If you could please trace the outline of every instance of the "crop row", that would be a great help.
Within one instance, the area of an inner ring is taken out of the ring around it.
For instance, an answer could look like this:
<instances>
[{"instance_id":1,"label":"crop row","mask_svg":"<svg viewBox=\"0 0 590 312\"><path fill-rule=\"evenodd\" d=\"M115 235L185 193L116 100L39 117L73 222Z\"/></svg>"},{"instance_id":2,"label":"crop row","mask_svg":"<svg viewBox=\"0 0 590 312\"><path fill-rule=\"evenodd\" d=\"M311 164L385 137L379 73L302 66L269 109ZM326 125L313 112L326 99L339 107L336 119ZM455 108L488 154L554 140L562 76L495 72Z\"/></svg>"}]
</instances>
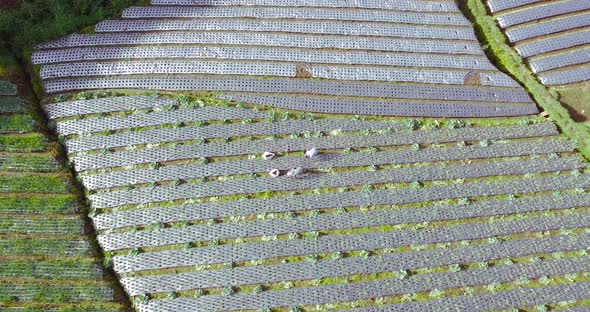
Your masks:
<instances>
[{"instance_id":1,"label":"crop row","mask_svg":"<svg viewBox=\"0 0 590 312\"><path fill-rule=\"evenodd\" d=\"M540 1L542 0L488 0L488 6L492 12L496 12L509 9L515 8L529 4L535 3Z\"/></svg>"},{"instance_id":2,"label":"crop row","mask_svg":"<svg viewBox=\"0 0 590 312\"><path fill-rule=\"evenodd\" d=\"M548 139L542 142L532 141L524 141L512 143L500 143L487 147L477 145L458 147L439 148L433 147L421 149L417 151L408 149L370 153L336 154L322 154L313 159L309 160L296 156L280 157L270 162L260 158L235 161L218 162L201 165L176 165L166 166L154 169L143 169L119 171L107 173L83 176L82 180L85 187L90 190L135 184L139 184L163 181L174 181L180 179L191 179L207 177L269 172L271 169L288 170L299 167L307 169L365 166L376 166L390 164L407 164L414 163L502 157L511 157L566 152L574 150L568 141Z\"/></svg>"},{"instance_id":3,"label":"crop row","mask_svg":"<svg viewBox=\"0 0 590 312\"><path fill-rule=\"evenodd\" d=\"M586 13L584 14L567 16L554 19L546 20L536 23L515 28L510 28L506 30L506 35L512 42L516 42L546 35L583 27L590 26L590 14Z\"/></svg>"},{"instance_id":4,"label":"crop row","mask_svg":"<svg viewBox=\"0 0 590 312\"><path fill-rule=\"evenodd\" d=\"M49 196L23 196L16 194L18 195L4 195L0 197L0 213L13 214L68 214L77 212L79 209L74 197L70 194Z\"/></svg>"},{"instance_id":5,"label":"crop row","mask_svg":"<svg viewBox=\"0 0 590 312\"><path fill-rule=\"evenodd\" d=\"M217 107L211 106L207 107L194 109L186 109L163 112L153 112L145 114L135 114L123 117L113 116L109 117L89 118L57 122L57 132L61 135L81 134L99 132L107 130L120 130L128 128L156 126L170 124L176 124L201 121L261 119L268 117L266 113L258 112L252 110L229 107ZM321 124L323 122L317 121Z\"/></svg>"},{"instance_id":6,"label":"crop row","mask_svg":"<svg viewBox=\"0 0 590 312\"><path fill-rule=\"evenodd\" d=\"M197 241L208 241L259 236L263 236L354 228L359 228L410 223L428 222L523 213L565 209L576 207L590 206L590 196L569 196L562 198L536 198L519 201L482 202L462 207L458 205L454 206L438 206L421 209L416 208L397 210L379 210L364 212L355 212L291 218L284 218L234 223L225 223L213 225L194 225L181 228L169 228L150 231L144 231L103 234L98 237L101 246L107 251L180 244Z\"/></svg>"},{"instance_id":7,"label":"crop row","mask_svg":"<svg viewBox=\"0 0 590 312\"><path fill-rule=\"evenodd\" d=\"M199 158L206 157L261 154L265 151L279 152L300 151L305 150L313 146L319 149L337 149L419 144L428 144L449 142L495 140L553 136L558 134L555 126L549 122L523 126L506 126L471 128L428 130L420 130L409 132L400 132L395 135L383 134L332 136L316 138L306 138L246 141L239 141L224 143L192 144L169 147L122 151L104 154L98 154L79 156L71 158L76 168L79 171L112 167L127 166L137 164Z\"/></svg>"},{"instance_id":8,"label":"crop row","mask_svg":"<svg viewBox=\"0 0 590 312\"><path fill-rule=\"evenodd\" d=\"M537 263L518 264L505 266L496 266L484 269L479 269L448 273L438 273L423 275L415 275L405 279L393 278L374 281L303 288L294 288L285 290L267 291L258 294L250 293L239 293L232 296L212 295L199 298L189 298L154 300L144 303L138 304L139 311L199 311L255 309L261 306L266 307L276 307L298 305L310 305L352 301L363 299L428 291L434 289L456 288L475 285L483 285L513 281L519 278L537 278L548 275L559 275L576 273L586 270L590 262L588 257L562 259Z\"/></svg>"},{"instance_id":9,"label":"crop row","mask_svg":"<svg viewBox=\"0 0 590 312\"><path fill-rule=\"evenodd\" d=\"M553 55L540 58L530 59L529 64L533 72L537 73L554 69L557 69L564 66L568 66L585 63L590 59L590 49L586 48L567 53Z\"/></svg>"},{"instance_id":10,"label":"crop row","mask_svg":"<svg viewBox=\"0 0 590 312\"><path fill-rule=\"evenodd\" d=\"M83 234L84 230L84 220L78 217L68 217L64 218L28 218L30 219L22 218L2 218L0 222L0 234L60 234L64 235L71 234Z\"/></svg>"},{"instance_id":11,"label":"crop row","mask_svg":"<svg viewBox=\"0 0 590 312\"><path fill-rule=\"evenodd\" d=\"M160 31L226 31L255 32L284 32L287 28L289 33L302 33L307 34L384 37L465 40L475 40L475 36L470 26L458 26L394 24L367 22L333 21L290 20L278 19L274 20L250 19L170 19L161 18L157 19L128 19L103 21L96 25L95 31L99 33L104 32L137 32ZM356 37L350 37L349 40L356 41Z\"/></svg>"},{"instance_id":12,"label":"crop row","mask_svg":"<svg viewBox=\"0 0 590 312\"><path fill-rule=\"evenodd\" d=\"M311 255L323 253L342 252L357 250L369 250L388 248L393 248L410 245L432 244L465 240L479 239L525 232L531 232L588 227L590 223L590 216L581 213L566 215L556 219L553 215L547 216L523 218L508 221L504 220L481 223L471 223L444 227L428 228L417 230L403 230L387 232L372 232L361 234L331 235L320 236L316 239L276 240L237 244L232 244L182 249L147 252L136 255L114 256L114 269L120 273L125 273L187 266L216 264L291 256Z\"/></svg>"},{"instance_id":13,"label":"crop row","mask_svg":"<svg viewBox=\"0 0 590 312\"><path fill-rule=\"evenodd\" d=\"M341 99L335 99L327 97L315 97L304 95L291 96L287 95L268 95L228 92L217 96L222 99L240 101L261 105L268 105L280 108L315 112L341 114L359 114L385 116L394 115L398 116L447 117L477 117L486 118L508 116L531 115L539 112L533 103L521 103L510 105L459 103L433 100L431 101L417 102L405 100L385 100ZM481 74L482 83L486 81L486 74Z\"/></svg>"},{"instance_id":14,"label":"crop row","mask_svg":"<svg viewBox=\"0 0 590 312\"><path fill-rule=\"evenodd\" d=\"M539 74L539 78L543 84L548 85L560 85L583 81L590 79L590 64L585 66L571 69L564 71L560 71L548 73L543 73Z\"/></svg>"},{"instance_id":15,"label":"crop row","mask_svg":"<svg viewBox=\"0 0 590 312\"><path fill-rule=\"evenodd\" d=\"M87 240L65 240L62 238L33 238L14 238L12 239L0 239L0 256L51 256L64 257L88 255L92 252L92 248Z\"/></svg>"},{"instance_id":16,"label":"crop row","mask_svg":"<svg viewBox=\"0 0 590 312\"><path fill-rule=\"evenodd\" d=\"M83 279L98 280L102 279L102 272L100 267L90 261L70 260L46 261L39 261L22 260L18 261L4 261L0 263L0 276L4 278L16 278L23 279L27 278L42 279Z\"/></svg>"},{"instance_id":17,"label":"crop row","mask_svg":"<svg viewBox=\"0 0 590 312\"><path fill-rule=\"evenodd\" d=\"M59 163L53 156L49 154L45 155L38 155L22 154L20 155L4 155L0 156L0 170L7 171L17 170L18 171L58 171L61 167Z\"/></svg>"},{"instance_id":18,"label":"crop row","mask_svg":"<svg viewBox=\"0 0 590 312\"><path fill-rule=\"evenodd\" d=\"M176 186L159 186L159 187L97 193L89 196L94 207L103 208L137 204L226 195L245 194L253 194L271 191L285 191L308 190L331 187L344 187L354 185L379 184L388 182L405 183L421 181L474 178L502 175L517 175L578 169L585 166L578 157L558 159L530 159L492 163L438 166L432 166L416 168L409 167L389 170L369 171L352 171L335 174L305 174L301 179L295 179L287 176L223 181L214 181L197 184L183 184Z\"/></svg>"},{"instance_id":19,"label":"crop row","mask_svg":"<svg viewBox=\"0 0 590 312\"><path fill-rule=\"evenodd\" d=\"M283 135L295 133L314 132L327 132L335 130L347 131L392 129L397 131L406 126L401 123L392 122L349 120L340 119L325 119L321 120L291 120L272 123L266 122L261 122L249 124L219 124L204 126L190 126L178 128L163 128L134 132L117 133L105 136L94 136L69 139L65 143L69 153L103 149L104 148L123 147L131 145L155 143L155 144L180 141L230 137L272 135Z\"/></svg>"},{"instance_id":20,"label":"crop row","mask_svg":"<svg viewBox=\"0 0 590 312\"><path fill-rule=\"evenodd\" d=\"M518 44L515 48L519 53L522 56L526 58L544 53L565 49L580 45L582 45L590 43L590 30L583 29L580 31L572 32L564 34L564 35L548 37L540 40L532 41L526 43Z\"/></svg>"},{"instance_id":21,"label":"crop row","mask_svg":"<svg viewBox=\"0 0 590 312\"><path fill-rule=\"evenodd\" d=\"M30 133L32 134L18 135L0 135L0 151L13 152L34 152L43 151L48 148L47 140L42 134L38 133Z\"/></svg>"},{"instance_id":22,"label":"crop row","mask_svg":"<svg viewBox=\"0 0 590 312\"><path fill-rule=\"evenodd\" d=\"M212 270L206 270L195 272L122 278L121 282L131 296L142 295L146 293L156 293L206 288L274 283L286 281L307 280L357 274L371 274L392 271L393 267L398 271L484 261L495 259L518 257L541 253L549 253L584 249L590 241L590 236L586 235L579 236L560 236L510 241L495 244L473 245L450 250L439 249L418 251L391 253L370 256L366 258L360 257L344 258L336 260L324 260L316 262L305 261L272 265L265 265L238 267L230 269Z\"/></svg>"},{"instance_id":23,"label":"crop row","mask_svg":"<svg viewBox=\"0 0 590 312\"><path fill-rule=\"evenodd\" d=\"M431 39L391 38L362 38L352 41L347 36L331 36L326 38L302 34L261 34L257 33L237 34L226 33L222 34L187 32L158 32L156 33L102 33L90 35L76 34L38 46L39 49L52 48L62 48L100 46L131 45L190 44L226 44L252 46L285 47L299 48L356 50L395 51L433 53L463 54L482 55L481 47L477 41L461 42Z\"/></svg>"},{"instance_id":24,"label":"crop row","mask_svg":"<svg viewBox=\"0 0 590 312\"><path fill-rule=\"evenodd\" d=\"M258 63L226 60L222 61L189 61L179 60L149 61L140 60L136 61L129 61L92 63L92 62L55 64L45 65L41 71L42 79L89 76L129 75L164 74L202 74L289 77L295 77L297 65L293 63ZM467 70L448 70L382 67L333 66L319 65L308 65L308 71L312 77L319 78L352 81L372 81L405 82L464 85L466 78L473 74ZM504 73L480 73L481 84L485 86L518 87L517 83Z\"/></svg>"},{"instance_id":25,"label":"crop row","mask_svg":"<svg viewBox=\"0 0 590 312\"><path fill-rule=\"evenodd\" d=\"M297 7L317 7L340 8L359 8L374 9L397 10L427 12L457 12L459 11L454 2L449 0L435 1L429 0L425 1L415 0L401 0L391 1L367 0L360 3L348 0L333 0L320 2L314 2L302 0L289 0L278 2L270 0L239 0L230 2L226 1L208 0L198 2L198 6L274 6ZM151 5L182 5L195 6L194 0L152 0Z\"/></svg>"},{"instance_id":26,"label":"crop row","mask_svg":"<svg viewBox=\"0 0 590 312\"><path fill-rule=\"evenodd\" d=\"M497 182L469 183L462 185L440 186L431 186L420 189L407 188L395 190L379 190L352 192L303 195L296 195L285 197L276 197L265 199L254 199L238 201L228 201L148 208L101 214L94 217L95 226L99 229L106 229L160 223L203 220L207 219L236 217L261 214L331 208L340 208L362 206L403 204L427 201L477 196L490 196L503 194L510 195L534 192L554 191L563 189L586 188L590 186L587 176L579 177L556 176L556 177L516 180L501 184ZM504 202L490 201L491 204L506 206ZM473 204L475 210L487 204ZM441 210L447 209L440 206Z\"/></svg>"},{"instance_id":27,"label":"crop row","mask_svg":"<svg viewBox=\"0 0 590 312\"><path fill-rule=\"evenodd\" d=\"M13 96L0 96L0 113L21 113L25 111L25 105L23 100L17 97Z\"/></svg>"},{"instance_id":28,"label":"crop row","mask_svg":"<svg viewBox=\"0 0 590 312\"><path fill-rule=\"evenodd\" d=\"M0 175L0 192L25 193L67 193L68 189L67 181L62 174L50 174L41 176L29 175Z\"/></svg>"},{"instance_id":29,"label":"crop row","mask_svg":"<svg viewBox=\"0 0 590 312\"><path fill-rule=\"evenodd\" d=\"M454 68L463 69L486 70L494 70L493 66L481 55L460 55L390 52L342 51L318 50L306 50L286 48L234 47L220 46L216 47L206 46L185 46L154 46L75 48L64 50L38 50L34 52L32 61L37 64L78 61L117 59L224 59L239 60L262 60L301 63L380 65L407 67Z\"/></svg>"},{"instance_id":30,"label":"crop row","mask_svg":"<svg viewBox=\"0 0 590 312\"><path fill-rule=\"evenodd\" d=\"M519 10L501 15L498 16L497 19L501 27L508 27L544 18L587 10L590 9L590 2L583 0L568 0L558 3L541 3L541 5L531 7L524 10Z\"/></svg>"},{"instance_id":31,"label":"crop row","mask_svg":"<svg viewBox=\"0 0 590 312\"><path fill-rule=\"evenodd\" d=\"M147 77L110 77L61 80L52 80L45 82L49 92L55 92L54 86L63 90L83 88L101 88L105 87L118 88L125 88L130 87L150 89L189 90L251 92L274 93L296 93L358 97L372 97L387 98L466 101L504 103L528 103L532 101L523 89L494 89L478 86L453 86L406 84L394 85L388 83L317 80L279 78L269 79L249 77L230 77L226 78L194 76L190 77L170 76L154 76Z\"/></svg>"},{"instance_id":32,"label":"crop row","mask_svg":"<svg viewBox=\"0 0 590 312\"><path fill-rule=\"evenodd\" d=\"M113 301L113 290L109 287L105 285L88 286L50 285L30 284L14 284L0 283L0 301L6 302L17 301L21 302L26 301L33 301L39 303L55 303L76 302L92 300L93 301Z\"/></svg>"},{"instance_id":33,"label":"crop row","mask_svg":"<svg viewBox=\"0 0 590 312\"><path fill-rule=\"evenodd\" d=\"M120 96L118 97L101 98L89 100L71 101L48 104L44 106L44 110L50 119L55 119L67 117L73 117L82 116L88 114L110 113L134 110L164 108L178 105L177 100L167 97L145 96Z\"/></svg>"},{"instance_id":34,"label":"crop row","mask_svg":"<svg viewBox=\"0 0 590 312\"><path fill-rule=\"evenodd\" d=\"M491 293L484 293L476 295L463 295L433 300L414 302L409 302L400 304L376 306L348 310L352 312L424 312L446 310L477 311L499 310L517 307L523 307L542 306L549 303L581 300L586 298L590 288L590 282L581 282L531 288L520 288L506 291L502 291ZM588 306L581 306L560 310L564 312L581 312L588 311Z\"/></svg>"},{"instance_id":35,"label":"crop row","mask_svg":"<svg viewBox=\"0 0 590 312\"><path fill-rule=\"evenodd\" d=\"M0 134L13 133L21 133L33 131L35 123L32 117L28 115L22 114L18 114L14 115L0 115Z\"/></svg>"},{"instance_id":36,"label":"crop row","mask_svg":"<svg viewBox=\"0 0 590 312\"><path fill-rule=\"evenodd\" d=\"M246 18L269 19L295 19L341 21L374 22L434 25L471 26L462 14L450 12L443 14L436 12L390 11L371 9L365 9L357 7L351 8L331 8L319 7L315 8L303 7L291 8L277 7L276 3L271 7L259 7L255 8L245 7L203 6L198 7L186 6L157 6L131 7L124 10L122 15L124 19L172 18Z\"/></svg>"},{"instance_id":37,"label":"crop row","mask_svg":"<svg viewBox=\"0 0 590 312\"><path fill-rule=\"evenodd\" d=\"M17 86L12 83L8 81L2 80L0 80L0 96L12 96L16 95L17 91Z\"/></svg>"}]
</instances>

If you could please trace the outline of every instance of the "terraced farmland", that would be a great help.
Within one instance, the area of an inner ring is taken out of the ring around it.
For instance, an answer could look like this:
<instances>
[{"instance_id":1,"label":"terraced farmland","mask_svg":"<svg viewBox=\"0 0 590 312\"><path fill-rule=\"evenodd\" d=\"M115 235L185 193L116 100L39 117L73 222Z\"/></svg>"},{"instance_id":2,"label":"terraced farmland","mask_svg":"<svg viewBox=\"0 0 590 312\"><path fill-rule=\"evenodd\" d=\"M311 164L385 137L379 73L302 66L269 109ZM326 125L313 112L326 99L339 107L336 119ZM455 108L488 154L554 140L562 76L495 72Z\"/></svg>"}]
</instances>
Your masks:
<instances>
[{"instance_id":1,"label":"terraced farmland","mask_svg":"<svg viewBox=\"0 0 590 312\"><path fill-rule=\"evenodd\" d=\"M0 272L0 311L111 311L120 311L125 307L116 301L115 293L110 283L104 279L102 267L95 255L94 248L88 236L88 229L75 196L70 192L69 175L54 157L54 148L37 129L36 122L29 114L27 104L17 93L16 85L4 80L0 82Z\"/></svg>"},{"instance_id":2,"label":"terraced farmland","mask_svg":"<svg viewBox=\"0 0 590 312\"><path fill-rule=\"evenodd\" d=\"M490 301L497 309L551 305L558 309L586 303L588 222L589 178L583 161L552 124L542 118L449 120L366 117L306 113L204 98L137 95L113 97L50 104L44 107L68 150L70 158L88 192L99 240L139 311L213 311L261 309L307 311L339 309L400 310L423 308L436 311L435 303L473 311ZM313 147L319 148L319 155L309 160L301 152ZM303 172L292 178L286 172L299 166ZM276 154L271 160L261 158L264 151ZM532 286L537 297L521 291ZM277 178L268 174L274 168L281 172Z\"/></svg>"},{"instance_id":3,"label":"terraced farmland","mask_svg":"<svg viewBox=\"0 0 590 312\"><path fill-rule=\"evenodd\" d=\"M496 0L487 0L489 9L497 19L500 26L504 29L507 36L521 56L525 58L532 70L536 73L543 84L551 86L558 85L565 85L590 80L590 18L590 2L582 0L544 1L516 0L512 1Z\"/></svg>"},{"instance_id":4,"label":"terraced farmland","mask_svg":"<svg viewBox=\"0 0 590 312\"><path fill-rule=\"evenodd\" d=\"M527 91L488 62L468 20L451 0L332 1L208 0L153 0L150 6L125 9L121 19L100 22L92 34L75 34L38 46L32 57L49 95L43 108L85 190L98 242L137 311L388 311L589 310L590 174L587 163L576 150L576 142L564 136L550 120L540 116ZM54 241L55 246L69 246L67 241Z\"/></svg>"},{"instance_id":5,"label":"terraced farmland","mask_svg":"<svg viewBox=\"0 0 590 312\"><path fill-rule=\"evenodd\" d=\"M462 15L453 1L402 0L386 2L374 1L362 2L338 1L320 5L312 1L262 2L256 1L196 3L192 1L154 2L152 6L130 8L124 11L121 19L100 22L95 28L95 34L75 34L38 46L32 57L33 64L43 64L40 75L49 94L77 90L105 89L143 89L173 91L212 91L222 93L224 98L290 109L329 113L362 114L370 115L480 117L527 115L536 113L537 109L528 96L514 80L497 70L483 54L469 21Z\"/></svg>"}]
</instances>

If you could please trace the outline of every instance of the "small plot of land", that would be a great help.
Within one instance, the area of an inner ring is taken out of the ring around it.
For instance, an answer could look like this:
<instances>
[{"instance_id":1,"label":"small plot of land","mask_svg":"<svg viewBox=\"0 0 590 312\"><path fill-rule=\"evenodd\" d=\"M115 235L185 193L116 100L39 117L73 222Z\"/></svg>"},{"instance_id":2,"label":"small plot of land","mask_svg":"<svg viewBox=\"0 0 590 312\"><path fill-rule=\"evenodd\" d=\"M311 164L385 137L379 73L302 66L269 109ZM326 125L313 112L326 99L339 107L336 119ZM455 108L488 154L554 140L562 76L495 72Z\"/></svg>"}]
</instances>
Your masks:
<instances>
[{"instance_id":1,"label":"small plot of land","mask_svg":"<svg viewBox=\"0 0 590 312\"><path fill-rule=\"evenodd\" d=\"M562 309L587 304L589 282L588 267L590 180L585 163L574 151L573 145L556 131L555 126L539 117L492 119L418 119L318 114L205 98L152 95L107 97L108 93L98 93L101 98L53 103L44 107L66 147L90 200L98 239L139 311L223 311L230 310L315 311L351 309L357 311L436 310L440 307L470 311L511 308ZM314 147L320 151L313 158L305 157L303 152ZM296 167L299 175L288 176Z\"/></svg>"},{"instance_id":2,"label":"small plot of land","mask_svg":"<svg viewBox=\"0 0 590 312\"><path fill-rule=\"evenodd\" d=\"M400 0L391 2L369 1L363 3L343 1L319 4L312 1L292 1L280 2L252 0L235 2L227 1L200 2L196 6L194 1L156 1L153 6L127 8L120 19L104 21L96 25L94 34L75 34L38 46L32 57L33 63L43 65L39 72L48 93L96 89L143 89L173 91L216 91L224 94L225 98L278 107L313 112L376 115L449 117L490 117L528 115L537 113L537 107L515 81L495 68L484 55L469 22L461 13L453 1Z\"/></svg>"},{"instance_id":3,"label":"small plot of land","mask_svg":"<svg viewBox=\"0 0 590 312\"><path fill-rule=\"evenodd\" d=\"M93 256L93 248L85 230L85 222L75 197L69 190L69 176L52 154L53 149L44 136L37 132L36 123L28 113L25 100L20 97L15 84L2 80L0 84L0 310L5 311L81 311L121 311L123 306L115 302L114 291L110 284L104 280L101 266Z\"/></svg>"},{"instance_id":4,"label":"small plot of land","mask_svg":"<svg viewBox=\"0 0 590 312\"><path fill-rule=\"evenodd\" d=\"M566 105L575 120L580 121L588 120L590 113L587 106L590 92L587 86L590 79L590 2L583 0L540 1L522 0L507 1L499 0L487 0L488 7L496 19L510 41L521 56L525 58L530 67L543 84L554 87L560 93L562 102Z\"/></svg>"}]
</instances>

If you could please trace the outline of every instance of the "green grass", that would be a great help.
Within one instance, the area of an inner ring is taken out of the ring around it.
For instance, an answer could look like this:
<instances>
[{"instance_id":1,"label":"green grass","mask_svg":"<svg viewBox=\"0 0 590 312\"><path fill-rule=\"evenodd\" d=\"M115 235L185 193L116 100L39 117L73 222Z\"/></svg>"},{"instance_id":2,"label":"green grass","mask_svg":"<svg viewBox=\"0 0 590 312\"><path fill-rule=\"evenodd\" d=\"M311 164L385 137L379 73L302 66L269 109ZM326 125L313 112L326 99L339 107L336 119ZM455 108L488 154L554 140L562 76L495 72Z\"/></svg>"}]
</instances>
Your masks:
<instances>
[{"instance_id":1,"label":"green grass","mask_svg":"<svg viewBox=\"0 0 590 312\"><path fill-rule=\"evenodd\" d=\"M6 38L5 42L17 55L26 57L35 45L66 35L119 14L124 8L134 5L145 5L147 0L117 0L105 1L83 0L24 0L19 8L8 10L0 10L0 38Z\"/></svg>"},{"instance_id":2,"label":"green grass","mask_svg":"<svg viewBox=\"0 0 590 312\"><path fill-rule=\"evenodd\" d=\"M0 175L0 192L9 192L14 193L18 192L23 193L68 193L67 180L62 174L49 174L41 176L29 175Z\"/></svg>"},{"instance_id":3,"label":"green grass","mask_svg":"<svg viewBox=\"0 0 590 312\"><path fill-rule=\"evenodd\" d=\"M29 154L24 155L16 155L0 156L0 171L55 171L62 169L60 165L51 154L38 155L34 154L31 155Z\"/></svg>"},{"instance_id":4,"label":"green grass","mask_svg":"<svg viewBox=\"0 0 590 312\"><path fill-rule=\"evenodd\" d=\"M485 52L492 61L522 84L536 102L539 105L545 110L566 135L577 142L579 150L588 158L590 158L590 132L584 125L576 123L571 117L567 109L558 101L558 95L555 91L551 91L541 84L537 79L514 49L509 46L505 36L498 27L494 19L488 15L485 5L479 0L469 0L465 1L457 1L464 13L470 18L473 23L477 34L480 40L484 45Z\"/></svg>"},{"instance_id":5,"label":"green grass","mask_svg":"<svg viewBox=\"0 0 590 312\"><path fill-rule=\"evenodd\" d=\"M31 218L27 219L19 218L2 217L0 220L0 234L64 234L62 235L71 234L81 234L84 226L83 218L78 217L52 218L51 219L43 218Z\"/></svg>"},{"instance_id":6,"label":"green grass","mask_svg":"<svg viewBox=\"0 0 590 312\"><path fill-rule=\"evenodd\" d=\"M15 152L35 152L47 150L48 146L47 139L43 135L39 133L31 133L33 134L21 135L0 135L0 151Z\"/></svg>"},{"instance_id":7,"label":"green grass","mask_svg":"<svg viewBox=\"0 0 590 312\"><path fill-rule=\"evenodd\" d=\"M101 274L97 269L97 267L92 258L83 258L85 259L65 260L43 261L17 260L19 261L7 261L0 263L0 277L7 278L20 278L49 279L62 279L66 277L69 279L99 279Z\"/></svg>"},{"instance_id":8,"label":"green grass","mask_svg":"<svg viewBox=\"0 0 590 312\"><path fill-rule=\"evenodd\" d=\"M34 119L30 116L26 114L19 114L15 115L0 115L0 133L5 133L16 132L20 133L29 132L35 130L35 123Z\"/></svg>"},{"instance_id":9,"label":"green grass","mask_svg":"<svg viewBox=\"0 0 590 312\"><path fill-rule=\"evenodd\" d=\"M28 196L12 195L8 196L4 195L0 196L0 213L9 214L63 214L76 212L77 205L74 196L69 194L68 194L49 197L47 196Z\"/></svg>"},{"instance_id":10,"label":"green grass","mask_svg":"<svg viewBox=\"0 0 590 312\"><path fill-rule=\"evenodd\" d=\"M19 256L31 256L36 255L62 257L71 256L86 256L90 254L91 248L87 246L81 248L78 241L73 241L62 238L41 239L35 238L13 238L11 239L0 239L0 256L10 257Z\"/></svg>"}]
</instances>

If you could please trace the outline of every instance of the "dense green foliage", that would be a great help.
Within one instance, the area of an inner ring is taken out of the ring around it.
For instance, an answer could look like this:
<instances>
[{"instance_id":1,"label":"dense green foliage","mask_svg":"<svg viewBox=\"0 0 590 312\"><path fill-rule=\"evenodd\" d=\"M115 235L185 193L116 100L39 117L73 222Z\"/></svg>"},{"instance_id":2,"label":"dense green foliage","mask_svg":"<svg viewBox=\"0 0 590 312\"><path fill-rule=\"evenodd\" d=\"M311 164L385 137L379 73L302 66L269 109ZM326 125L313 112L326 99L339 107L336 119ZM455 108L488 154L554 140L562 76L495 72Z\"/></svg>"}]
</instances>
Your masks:
<instances>
[{"instance_id":1,"label":"dense green foliage","mask_svg":"<svg viewBox=\"0 0 590 312\"><path fill-rule=\"evenodd\" d=\"M104 0L100 1L94 0L24 0L20 8L0 11L0 38L8 38L5 44L11 47L16 54L21 55L26 54L36 45L71 33L116 15L125 8L132 5L143 5L146 0Z\"/></svg>"},{"instance_id":2,"label":"dense green foliage","mask_svg":"<svg viewBox=\"0 0 590 312\"><path fill-rule=\"evenodd\" d=\"M32 134L20 135L4 135L0 136L0 151L19 152L28 152L43 151L47 149L48 147L47 139L41 134L37 133L30 133Z\"/></svg>"}]
</instances>

